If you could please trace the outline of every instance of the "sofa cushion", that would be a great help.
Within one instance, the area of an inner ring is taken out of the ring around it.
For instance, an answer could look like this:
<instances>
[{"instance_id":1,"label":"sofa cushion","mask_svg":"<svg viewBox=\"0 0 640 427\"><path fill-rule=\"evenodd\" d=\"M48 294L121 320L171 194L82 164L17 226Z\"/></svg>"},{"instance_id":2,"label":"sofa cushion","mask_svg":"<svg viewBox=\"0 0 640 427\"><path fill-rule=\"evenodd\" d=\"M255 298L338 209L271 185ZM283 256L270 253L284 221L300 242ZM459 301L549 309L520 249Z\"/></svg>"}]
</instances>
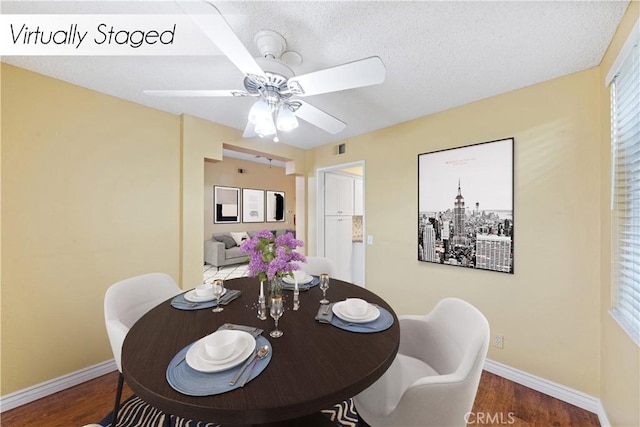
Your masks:
<instances>
[{"instance_id":1,"label":"sofa cushion","mask_svg":"<svg viewBox=\"0 0 640 427\"><path fill-rule=\"evenodd\" d=\"M225 249L229 249L237 245L235 241L231 236L232 235L224 234L216 234L212 236L214 240L224 243L225 247Z\"/></svg>"},{"instance_id":2,"label":"sofa cushion","mask_svg":"<svg viewBox=\"0 0 640 427\"><path fill-rule=\"evenodd\" d=\"M230 234L233 239L238 246L242 243L243 240L249 239L249 235L245 232L241 232L230 232Z\"/></svg>"}]
</instances>

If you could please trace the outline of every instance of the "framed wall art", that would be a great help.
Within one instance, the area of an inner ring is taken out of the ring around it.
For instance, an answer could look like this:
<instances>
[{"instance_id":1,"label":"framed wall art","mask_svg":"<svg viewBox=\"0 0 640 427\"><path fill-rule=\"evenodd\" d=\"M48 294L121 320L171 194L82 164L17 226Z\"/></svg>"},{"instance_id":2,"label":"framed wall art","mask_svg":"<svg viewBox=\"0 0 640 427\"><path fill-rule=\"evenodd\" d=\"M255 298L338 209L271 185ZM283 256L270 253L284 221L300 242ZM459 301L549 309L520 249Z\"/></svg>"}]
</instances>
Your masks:
<instances>
[{"instance_id":1,"label":"framed wall art","mask_svg":"<svg viewBox=\"0 0 640 427\"><path fill-rule=\"evenodd\" d=\"M247 223L253 223L264 222L264 216L265 192L264 190L246 189L242 189L242 222Z\"/></svg>"},{"instance_id":2,"label":"framed wall art","mask_svg":"<svg viewBox=\"0 0 640 427\"><path fill-rule=\"evenodd\" d=\"M418 155L418 257L420 261L509 273L514 273L514 217L513 212L514 138L498 140Z\"/></svg>"},{"instance_id":3,"label":"framed wall art","mask_svg":"<svg viewBox=\"0 0 640 427\"><path fill-rule=\"evenodd\" d=\"M234 187L214 186L214 223L240 223L240 189Z\"/></svg>"},{"instance_id":4,"label":"framed wall art","mask_svg":"<svg viewBox=\"0 0 640 427\"><path fill-rule=\"evenodd\" d=\"M266 222L285 222L285 193L280 191L266 191Z\"/></svg>"}]
</instances>

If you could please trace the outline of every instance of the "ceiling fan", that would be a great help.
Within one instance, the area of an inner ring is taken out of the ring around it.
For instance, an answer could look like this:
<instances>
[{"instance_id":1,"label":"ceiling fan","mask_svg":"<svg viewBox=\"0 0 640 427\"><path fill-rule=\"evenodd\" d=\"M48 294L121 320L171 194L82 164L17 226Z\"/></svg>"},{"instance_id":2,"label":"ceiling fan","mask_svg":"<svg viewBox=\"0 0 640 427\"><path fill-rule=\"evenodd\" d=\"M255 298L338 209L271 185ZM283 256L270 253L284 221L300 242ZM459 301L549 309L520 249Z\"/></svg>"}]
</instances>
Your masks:
<instances>
[{"instance_id":1,"label":"ceiling fan","mask_svg":"<svg viewBox=\"0 0 640 427\"><path fill-rule=\"evenodd\" d=\"M310 96L378 84L384 81L386 73L385 65L379 57L374 56L329 68L297 76L288 64L297 65L303 60L297 52L286 51L286 41L279 33L269 30L262 30L255 35L254 40L263 57L254 59L215 6L205 1L177 1L179 6L217 47L245 75L243 83L244 89L220 90L144 90L145 94L156 96L181 97L258 97L248 113L248 122L243 137L272 137L274 141L278 142L278 131L285 132L297 128L299 118L332 134L340 133L346 126L344 122L300 99Z\"/></svg>"}]
</instances>

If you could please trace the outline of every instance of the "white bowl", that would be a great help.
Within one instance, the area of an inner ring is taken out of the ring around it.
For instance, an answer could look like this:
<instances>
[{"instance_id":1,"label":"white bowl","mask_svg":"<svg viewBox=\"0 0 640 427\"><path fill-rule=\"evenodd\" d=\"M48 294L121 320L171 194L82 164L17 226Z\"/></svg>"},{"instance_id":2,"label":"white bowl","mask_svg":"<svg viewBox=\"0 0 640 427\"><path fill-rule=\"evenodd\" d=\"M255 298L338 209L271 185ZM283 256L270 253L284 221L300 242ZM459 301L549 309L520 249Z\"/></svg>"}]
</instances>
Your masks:
<instances>
[{"instance_id":1,"label":"white bowl","mask_svg":"<svg viewBox=\"0 0 640 427\"><path fill-rule=\"evenodd\" d=\"M369 306L368 301L358 298L348 298L344 301L343 308L345 314L351 317L355 318L359 318L363 317L367 314Z\"/></svg>"},{"instance_id":2,"label":"white bowl","mask_svg":"<svg viewBox=\"0 0 640 427\"><path fill-rule=\"evenodd\" d=\"M237 347L239 335L237 331L229 330L221 330L213 333L204 338L205 353L212 361L227 359Z\"/></svg>"},{"instance_id":3,"label":"white bowl","mask_svg":"<svg viewBox=\"0 0 640 427\"><path fill-rule=\"evenodd\" d=\"M302 270L293 270L293 274L294 278L298 280L299 284L302 281L306 280L307 276L306 272L305 272Z\"/></svg>"},{"instance_id":4,"label":"white bowl","mask_svg":"<svg viewBox=\"0 0 640 427\"><path fill-rule=\"evenodd\" d=\"M195 287L194 293L196 296L201 297L212 296L213 294L213 284L209 283L208 283Z\"/></svg>"}]
</instances>

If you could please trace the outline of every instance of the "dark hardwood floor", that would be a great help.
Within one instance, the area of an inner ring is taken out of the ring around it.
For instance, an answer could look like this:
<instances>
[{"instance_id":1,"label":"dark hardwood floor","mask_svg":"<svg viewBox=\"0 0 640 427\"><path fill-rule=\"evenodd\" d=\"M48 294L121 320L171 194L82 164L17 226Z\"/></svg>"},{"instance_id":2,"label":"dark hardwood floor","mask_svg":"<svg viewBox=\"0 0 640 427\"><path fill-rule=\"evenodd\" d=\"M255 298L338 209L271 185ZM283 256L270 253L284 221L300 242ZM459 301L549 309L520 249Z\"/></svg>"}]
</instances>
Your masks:
<instances>
[{"instance_id":1,"label":"dark hardwood floor","mask_svg":"<svg viewBox=\"0 0 640 427\"><path fill-rule=\"evenodd\" d=\"M79 427L93 423L98 423L109 413L113 410L118 375L116 371L38 400L0 414L0 426L5 427L17 426L32 427ZM122 395L122 402L133 394L125 382Z\"/></svg>"},{"instance_id":2,"label":"dark hardwood floor","mask_svg":"<svg viewBox=\"0 0 640 427\"><path fill-rule=\"evenodd\" d=\"M468 425L479 426L566 426L586 427L600 426L597 415L575 406L549 396L485 371L483 371L480 384Z\"/></svg>"},{"instance_id":3,"label":"dark hardwood floor","mask_svg":"<svg viewBox=\"0 0 640 427\"><path fill-rule=\"evenodd\" d=\"M600 426L597 415L484 371L482 377L472 413L468 416L469 426L574 426L583 427ZM47 397L0 414L0 426L7 427L35 426L42 427L78 427L92 423L97 423L113 409L117 377L118 373L114 372ZM126 384L123 393L123 401L133 393Z\"/></svg>"}]
</instances>

